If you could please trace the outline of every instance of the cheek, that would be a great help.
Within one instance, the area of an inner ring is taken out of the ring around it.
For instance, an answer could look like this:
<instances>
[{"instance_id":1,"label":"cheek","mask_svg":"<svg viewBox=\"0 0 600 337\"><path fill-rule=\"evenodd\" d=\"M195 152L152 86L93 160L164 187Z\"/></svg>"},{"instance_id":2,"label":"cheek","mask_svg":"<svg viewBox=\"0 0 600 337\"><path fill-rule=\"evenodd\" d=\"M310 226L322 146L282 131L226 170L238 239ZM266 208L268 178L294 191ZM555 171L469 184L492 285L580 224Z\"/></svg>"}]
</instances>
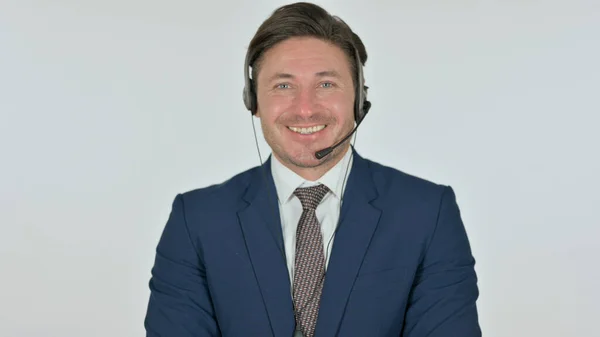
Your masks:
<instances>
[{"instance_id":1,"label":"cheek","mask_svg":"<svg viewBox=\"0 0 600 337\"><path fill-rule=\"evenodd\" d=\"M330 101L329 109L335 116L339 123L344 125L348 124L352 124L354 121L354 101L350 100L346 97L335 100Z\"/></svg>"},{"instance_id":2,"label":"cheek","mask_svg":"<svg viewBox=\"0 0 600 337\"><path fill-rule=\"evenodd\" d=\"M290 109L290 100L280 97L268 97L259 101L259 116L267 125L271 125L276 124L280 116Z\"/></svg>"}]
</instances>

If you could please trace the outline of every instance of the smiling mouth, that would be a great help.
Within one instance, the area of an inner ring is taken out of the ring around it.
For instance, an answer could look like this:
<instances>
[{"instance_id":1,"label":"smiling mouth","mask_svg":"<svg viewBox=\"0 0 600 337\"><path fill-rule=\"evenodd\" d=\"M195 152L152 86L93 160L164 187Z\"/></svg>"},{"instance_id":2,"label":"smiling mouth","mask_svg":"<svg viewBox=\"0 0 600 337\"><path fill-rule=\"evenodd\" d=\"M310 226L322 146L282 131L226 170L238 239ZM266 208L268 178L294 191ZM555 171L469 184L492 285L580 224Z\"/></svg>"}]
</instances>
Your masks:
<instances>
[{"instance_id":1,"label":"smiling mouth","mask_svg":"<svg viewBox=\"0 0 600 337\"><path fill-rule=\"evenodd\" d=\"M292 131L297 133L306 135L315 133L320 131L327 127L327 125L316 125L318 126L306 127L307 128L300 127L296 127L288 126L287 128Z\"/></svg>"}]
</instances>

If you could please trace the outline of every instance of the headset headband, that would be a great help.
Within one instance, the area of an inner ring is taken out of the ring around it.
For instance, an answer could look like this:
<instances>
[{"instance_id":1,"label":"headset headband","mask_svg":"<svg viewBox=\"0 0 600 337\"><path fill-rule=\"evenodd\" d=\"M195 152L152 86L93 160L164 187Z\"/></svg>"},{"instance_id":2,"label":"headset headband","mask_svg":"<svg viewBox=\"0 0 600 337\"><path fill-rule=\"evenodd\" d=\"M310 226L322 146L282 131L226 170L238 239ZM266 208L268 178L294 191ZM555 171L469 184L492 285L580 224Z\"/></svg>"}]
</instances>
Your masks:
<instances>
[{"instance_id":1,"label":"headset headband","mask_svg":"<svg viewBox=\"0 0 600 337\"><path fill-rule=\"evenodd\" d=\"M358 50L354 47L357 72L357 86L355 94L355 102L354 113L355 121L359 122L363 119L370 109L371 103L367 100L368 86L364 85L363 67ZM245 85L243 89L243 100L246 107L251 113L252 115L256 115L257 105L257 99L255 91L255 87L253 81L250 77L250 55L249 51L246 55L244 66L244 73Z\"/></svg>"}]
</instances>

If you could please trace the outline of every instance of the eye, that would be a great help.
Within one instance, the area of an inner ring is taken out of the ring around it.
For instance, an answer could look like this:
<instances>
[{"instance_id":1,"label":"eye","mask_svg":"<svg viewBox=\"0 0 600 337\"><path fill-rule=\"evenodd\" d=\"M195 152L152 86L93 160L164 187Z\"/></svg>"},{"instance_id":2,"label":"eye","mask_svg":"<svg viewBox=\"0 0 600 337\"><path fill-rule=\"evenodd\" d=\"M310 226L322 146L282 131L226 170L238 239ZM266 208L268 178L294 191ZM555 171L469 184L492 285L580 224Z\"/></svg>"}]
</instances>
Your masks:
<instances>
[{"instance_id":1,"label":"eye","mask_svg":"<svg viewBox=\"0 0 600 337\"><path fill-rule=\"evenodd\" d=\"M325 82L321 84L321 86L326 88L330 88L334 86L334 84L330 82Z\"/></svg>"},{"instance_id":2,"label":"eye","mask_svg":"<svg viewBox=\"0 0 600 337\"><path fill-rule=\"evenodd\" d=\"M280 83L282 84L277 84L276 87L278 89L287 89L289 88L289 84L285 83Z\"/></svg>"}]
</instances>

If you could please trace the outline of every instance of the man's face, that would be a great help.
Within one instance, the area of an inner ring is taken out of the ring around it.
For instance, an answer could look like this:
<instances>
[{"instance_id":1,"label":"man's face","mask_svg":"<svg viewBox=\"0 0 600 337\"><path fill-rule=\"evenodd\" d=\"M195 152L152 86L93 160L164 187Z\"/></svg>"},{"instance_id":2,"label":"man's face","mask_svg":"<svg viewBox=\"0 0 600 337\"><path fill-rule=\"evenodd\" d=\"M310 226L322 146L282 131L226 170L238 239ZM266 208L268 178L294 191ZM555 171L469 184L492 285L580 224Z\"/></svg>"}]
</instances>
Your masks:
<instances>
[{"instance_id":1,"label":"man's face","mask_svg":"<svg viewBox=\"0 0 600 337\"><path fill-rule=\"evenodd\" d=\"M339 141L351 131L354 126L354 98L355 94L350 66L347 57L339 47L315 38L291 38L280 43L267 51L263 56L257 80L257 94L258 104L257 115L260 119L265 139L270 146L275 156L285 165L296 171L322 166L331 167L339 160L349 145L340 146L324 159L319 160L315 158L314 153Z\"/></svg>"}]
</instances>

